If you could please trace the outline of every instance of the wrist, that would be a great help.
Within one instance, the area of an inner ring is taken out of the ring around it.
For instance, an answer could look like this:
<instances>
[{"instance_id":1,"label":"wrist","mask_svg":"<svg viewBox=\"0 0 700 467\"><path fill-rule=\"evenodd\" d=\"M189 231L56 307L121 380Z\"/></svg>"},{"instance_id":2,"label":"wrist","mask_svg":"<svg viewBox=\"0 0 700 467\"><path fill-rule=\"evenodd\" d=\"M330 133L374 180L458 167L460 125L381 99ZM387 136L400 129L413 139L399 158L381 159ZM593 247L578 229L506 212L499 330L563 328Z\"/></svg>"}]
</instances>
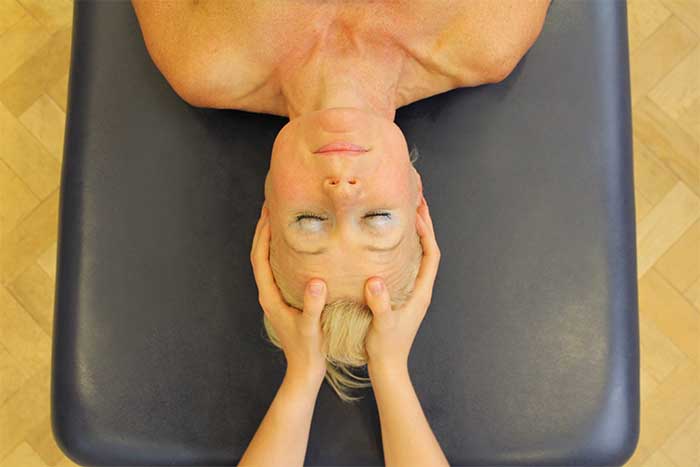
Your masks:
<instances>
[{"instance_id":1,"label":"wrist","mask_svg":"<svg viewBox=\"0 0 700 467\"><path fill-rule=\"evenodd\" d=\"M291 366L288 366L283 381L287 382L290 385L303 388L308 391L314 389L318 391L325 375L325 367L322 372L320 369L300 368Z\"/></svg>"},{"instance_id":2,"label":"wrist","mask_svg":"<svg viewBox=\"0 0 700 467\"><path fill-rule=\"evenodd\" d=\"M370 379L389 377L394 378L399 377L408 376L408 368L407 361L397 361L393 362L389 361L374 361L370 360L367 366Z\"/></svg>"}]
</instances>

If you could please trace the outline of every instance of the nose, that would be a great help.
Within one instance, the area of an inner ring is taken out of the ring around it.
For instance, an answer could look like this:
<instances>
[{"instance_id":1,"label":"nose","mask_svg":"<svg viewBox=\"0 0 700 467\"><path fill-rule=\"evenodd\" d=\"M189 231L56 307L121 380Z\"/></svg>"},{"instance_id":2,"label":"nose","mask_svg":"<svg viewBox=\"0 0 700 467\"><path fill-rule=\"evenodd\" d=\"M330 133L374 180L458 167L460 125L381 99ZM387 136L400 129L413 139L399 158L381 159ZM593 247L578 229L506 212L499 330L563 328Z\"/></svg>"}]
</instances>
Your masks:
<instances>
[{"instance_id":1,"label":"nose","mask_svg":"<svg viewBox=\"0 0 700 467\"><path fill-rule=\"evenodd\" d=\"M332 176L326 178L324 181L324 190L333 201L340 204L344 204L351 203L357 200L361 193L361 184L357 177L352 176L340 177Z\"/></svg>"}]
</instances>

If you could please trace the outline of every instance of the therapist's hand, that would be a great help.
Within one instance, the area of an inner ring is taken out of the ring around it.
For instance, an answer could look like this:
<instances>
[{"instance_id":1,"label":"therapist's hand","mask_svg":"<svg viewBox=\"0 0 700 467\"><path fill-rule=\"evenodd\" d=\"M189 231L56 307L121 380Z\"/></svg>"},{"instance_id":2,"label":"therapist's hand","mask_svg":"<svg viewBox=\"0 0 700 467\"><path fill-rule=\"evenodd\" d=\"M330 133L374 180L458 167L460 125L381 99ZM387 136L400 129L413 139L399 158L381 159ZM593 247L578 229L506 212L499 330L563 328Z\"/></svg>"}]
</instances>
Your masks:
<instances>
[{"instance_id":1,"label":"therapist's hand","mask_svg":"<svg viewBox=\"0 0 700 467\"><path fill-rule=\"evenodd\" d=\"M326 373L326 359L322 351L324 339L320 323L320 315L325 305L327 288L321 279L310 279L305 288L303 310L299 310L288 305L284 300L275 282L269 262L270 226L268 208L264 206L256 228L250 257L259 294L259 302L279 339L287 361L287 376L320 383Z\"/></svg>"},{"instance_id":2,"label":"therapist's hand","mask_svg":"<svg viewBox=\"0 0 700 467\"><path fill-rule=\"evenodd\" d=\"M438 269L441 254L437 244L427 203L424 197L417 211L416 226L423 250L423 256L411 298L402 306L392 310L390 303L390 296L385 284L381 278L375 277L368 279L365 285L365 295L367 303L374 315L365 340L366 350L368 354L368 367L370 372L385 371L389 372L406 370L409 353L416 334L430 304L434 282ZM374 289L375 284L379 286L376 293Z\"/></svg>"}]
</instances>

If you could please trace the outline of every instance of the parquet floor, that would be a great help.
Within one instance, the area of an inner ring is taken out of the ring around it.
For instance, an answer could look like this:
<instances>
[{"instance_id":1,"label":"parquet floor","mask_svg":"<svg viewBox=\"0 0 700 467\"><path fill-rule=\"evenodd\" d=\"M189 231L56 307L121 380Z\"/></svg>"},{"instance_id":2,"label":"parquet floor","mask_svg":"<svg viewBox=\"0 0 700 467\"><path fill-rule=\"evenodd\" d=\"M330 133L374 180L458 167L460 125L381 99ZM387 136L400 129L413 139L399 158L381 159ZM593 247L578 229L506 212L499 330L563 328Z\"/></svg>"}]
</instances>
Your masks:
<instances>
[{"instance_id":1,"label":"parquet floor","mask_svg":"<svg viewBox=\"0 0 700 467\"><path fill-rule=\"evenodd\" d=\"M628 466L700 466L700 198L700 0L633 0L629 5L630 47L631 51L640 306L642 410L641 442ZM0 0L0 467L73 466L56 447L51 434L49 416L49 372L55 266L58 189L64 127L72 11L70 0Z\"/></svg>"}]
</instances>

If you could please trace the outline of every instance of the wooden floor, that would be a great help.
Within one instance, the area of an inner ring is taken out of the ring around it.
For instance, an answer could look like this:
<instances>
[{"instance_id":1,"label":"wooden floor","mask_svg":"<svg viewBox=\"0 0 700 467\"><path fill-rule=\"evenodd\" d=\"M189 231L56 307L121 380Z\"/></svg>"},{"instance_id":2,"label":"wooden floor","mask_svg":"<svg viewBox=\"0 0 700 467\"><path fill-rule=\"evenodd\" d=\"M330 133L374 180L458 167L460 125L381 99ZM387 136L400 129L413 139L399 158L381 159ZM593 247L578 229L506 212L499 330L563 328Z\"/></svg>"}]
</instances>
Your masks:
<instances>
[{"instance_id":1,"label":"wooden floor","mask_svg":"<svg viewBox=\"0 0 700 467\"><path fill-rule=\"evenodd\" d=\"M633 106L635 183L636 192L641 346L642 421L639 447L628 466L699 466L700 426L700 162L700 0L637 0L629 4L629 16ZM51 435L49 417L49 372L55 266L58 189L64 127L72 11L70 0L0 0L0 467L73 466L57 448Z\"/></svg>"}]
</instances>

